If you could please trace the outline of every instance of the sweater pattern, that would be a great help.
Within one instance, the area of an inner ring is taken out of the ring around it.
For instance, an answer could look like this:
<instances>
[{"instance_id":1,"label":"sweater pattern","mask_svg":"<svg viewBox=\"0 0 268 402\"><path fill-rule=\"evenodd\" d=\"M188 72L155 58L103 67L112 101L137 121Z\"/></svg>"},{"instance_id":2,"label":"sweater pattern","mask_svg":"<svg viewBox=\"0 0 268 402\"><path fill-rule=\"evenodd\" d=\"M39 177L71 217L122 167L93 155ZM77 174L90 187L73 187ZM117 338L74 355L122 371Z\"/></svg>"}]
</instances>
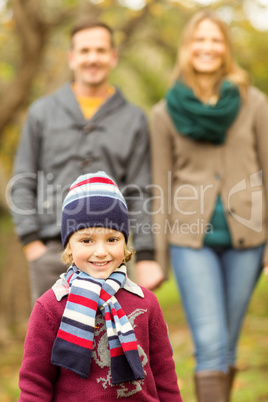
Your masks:
<instances>
[{"instance_id":1,"label":"sweater pattern","mask_svg":"<svg viewBox=\"0 0 268 402\"><path fill-rule=\"evenodd\" d=\"M126 382L118 384L112 384L111 367L111 360L110 353L108 345L108 340L106 328L104 319L101 314L97 314L96 319L96 323L94 341L93 348L92 359L102 370L105 375L97 379L97 382L101 384L104 389L107 389L109 387L117 387L117 398L123 398L131 396L138 393L142 391L142 386L145 380L138 380ZM134 330L136 325L135 322L141 314L147 313L147 309L135 309L128 317L128 318ZM142 347L138 344L138 351L142 364L143 369L148 362L148 357ZM145 377L147 373L145 369L144 370Z\"/></svg>"}]
</instances>

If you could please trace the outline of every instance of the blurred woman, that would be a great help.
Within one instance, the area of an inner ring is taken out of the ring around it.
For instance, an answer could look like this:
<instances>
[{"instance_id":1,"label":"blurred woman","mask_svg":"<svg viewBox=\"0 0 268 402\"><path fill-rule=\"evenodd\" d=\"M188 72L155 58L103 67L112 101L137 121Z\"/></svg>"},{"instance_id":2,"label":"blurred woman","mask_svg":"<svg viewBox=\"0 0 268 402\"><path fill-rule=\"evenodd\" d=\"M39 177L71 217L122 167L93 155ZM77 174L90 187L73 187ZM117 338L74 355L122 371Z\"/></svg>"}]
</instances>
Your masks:
<instances>
[{"instance_id":1,"label":"blurred woman","mask_svg":"<svg viewBox=\"0 0 268 402\"><path fill-rule=\"evenodd\" d=\"M256 88L249 86L247 73L235 63L231 48L231 43L226 25L213 12L201 11L193 17L184 30L174 73L174 82L164 99L154 107L152 115L152 149L153 153L155 230L161 228L156 238L159 262L164 266L168 266L167 257L169 253L195 347L196 366L195 371L195 383L198 400L204 402L228 402L236 368L237 344L242 324L253 290L260 275L262 266L268 263L266 208L268 185L268 108L265 95Z\"/></svg>"}]
</instances>

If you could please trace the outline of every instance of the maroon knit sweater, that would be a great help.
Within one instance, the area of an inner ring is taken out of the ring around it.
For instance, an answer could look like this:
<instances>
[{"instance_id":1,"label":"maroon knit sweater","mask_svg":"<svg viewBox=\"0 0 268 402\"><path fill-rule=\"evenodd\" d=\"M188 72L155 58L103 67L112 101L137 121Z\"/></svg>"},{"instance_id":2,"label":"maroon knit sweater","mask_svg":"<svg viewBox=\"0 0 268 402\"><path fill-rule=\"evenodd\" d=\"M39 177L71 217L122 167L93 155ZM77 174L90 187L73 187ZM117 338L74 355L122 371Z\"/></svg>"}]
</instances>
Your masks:
<instances>
[{"instance_id":1,"label":"maroon knit sweater","mask_svg":"<svg viewBox=\"0 0 268 402\"><path fill-rule=\"evenodd\" d=\"M72 402L80 401L87 402L103 401L108 402L113 401L182 402L178 386L171 346L167 334L167 328L158 302L154 294L143 287L144 299L123 289L118 290L116 297L127 315L133 327L137 340L139 353L145 375L145 380L129 382L112 385L111 381L110 354L108 348L108 343L104 320L100 312L97 313L93 351L91 362L89 378L83 379L73 372L69 370L52 365L50 360L52 348L66 303L67 297L58 302L52 289L47 291L36 303L30 318L25 343L24 354L19 376L19 385L21 392L19 402L39 402L43 401Z\"/></svg>"}]
</instances>

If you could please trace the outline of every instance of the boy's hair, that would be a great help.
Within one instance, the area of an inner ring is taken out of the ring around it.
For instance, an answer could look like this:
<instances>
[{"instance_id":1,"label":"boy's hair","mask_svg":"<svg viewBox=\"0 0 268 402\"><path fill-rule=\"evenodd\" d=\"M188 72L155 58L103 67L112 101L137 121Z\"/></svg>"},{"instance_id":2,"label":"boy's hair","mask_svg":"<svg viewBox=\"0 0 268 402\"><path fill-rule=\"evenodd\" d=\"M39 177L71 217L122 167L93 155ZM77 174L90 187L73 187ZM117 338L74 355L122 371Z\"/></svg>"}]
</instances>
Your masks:
<instances>
[{"instance_id":1,"label":"boy's hair","mask_svg":"<svg viewBox=\"0 0 268 402\"><path fill-rule=\"evenodd\" d=\"M107 30L109 32L111 40L111 47L113 48L115 47L114 40L114 33L112 28L107 24L103 22L99 21L97 21L84 20L76 23L73 27L70 33L71 41L71 48L73 45L73 38L76 33L83 30L95 28L103 28Z\"/></svg>"},{"instance_id":2,"label":"boy's hair","mask_svg":"<svg viewBox=\"0 0 268 402\"><path fill-rule=\"evenodd\" d=\"M72 255L71 255L67 253L67 249L68 243L66 247L64 250L61 255L61 260L64 264L68 265L72 265L73 264L73 260ZM130 261L135 253L135 251L129 251L126 244L124 244L124 262L126 263Z\"/></svg>"},{"instance_id":3,"label":"boy's hair","mask_svg":"<svg viewBox=\"0 0 268 402\"><path fill-rule=\"evenodd\" d=\"M87 228L97 227L112 229L121 232L124 236L127 245L129 233L129 218L127 205L123 196L113 179L104 172L100 171L96 173L81 175L72 184L67 195L64 200L62 208L61 233L63 247L65 248L69 241L70 236L79 230Z\"/></svg>"}]
</instances>

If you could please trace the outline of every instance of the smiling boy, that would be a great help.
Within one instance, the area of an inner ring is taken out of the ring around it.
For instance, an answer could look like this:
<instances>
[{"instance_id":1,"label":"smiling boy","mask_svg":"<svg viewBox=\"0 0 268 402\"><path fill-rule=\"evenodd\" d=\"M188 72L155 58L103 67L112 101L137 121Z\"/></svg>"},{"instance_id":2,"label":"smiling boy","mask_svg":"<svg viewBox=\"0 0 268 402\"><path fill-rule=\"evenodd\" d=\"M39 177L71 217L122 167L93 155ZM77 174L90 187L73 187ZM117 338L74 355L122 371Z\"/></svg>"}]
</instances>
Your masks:
<instances>
[{"instance_id":1,"label":"smiling boy","mask_svg":"<svg viewBox=\"0 0 268 402\"><path fill-rule=\"evenodd\" d=\"M58 401L70 402L82 400L86 402L105 401L140 401L153 402L160 401L181 402L171 347L168 337L166 325L160 307L154 294L130 281L127 276L125 262L129 261L133 253L126 249L129 233L129 220L126 202L113 179L103 172L81 176L73 183L63 203L61 232L64 250L63 261L72 263L66 274L63 274L53 287L37 300L29 322L19 383L21 391L20 402Z\"/></svg>"}]
</instances>

